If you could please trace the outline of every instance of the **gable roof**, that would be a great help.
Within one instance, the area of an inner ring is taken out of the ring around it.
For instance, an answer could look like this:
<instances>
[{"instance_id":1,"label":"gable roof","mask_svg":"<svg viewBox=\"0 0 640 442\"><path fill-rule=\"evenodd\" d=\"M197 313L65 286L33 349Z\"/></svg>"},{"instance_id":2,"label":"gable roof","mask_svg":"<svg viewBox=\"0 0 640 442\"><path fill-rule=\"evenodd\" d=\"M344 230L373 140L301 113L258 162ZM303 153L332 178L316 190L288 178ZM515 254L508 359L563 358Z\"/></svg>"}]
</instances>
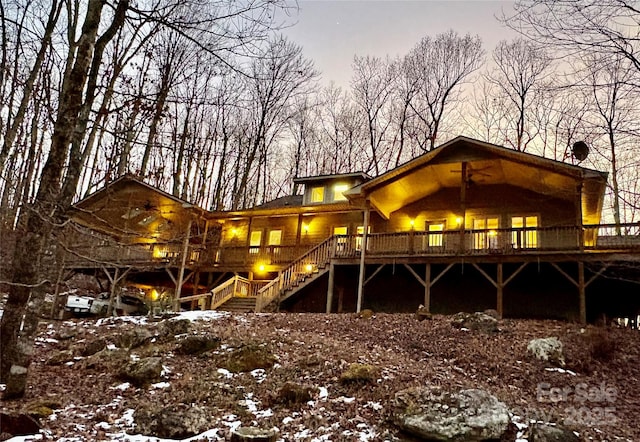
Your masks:
<instances>
[{"instance_id":1,"label":"gable roof","mask_svg":"<svg viewBox=\"0 0 640 442\"><path fill-rule=\"evenodd\" d=\"M133 175L123 175L75 204L72 209L74 220L88 227L113 235L135 235L146 236L153 229L160 232L168 224L175 227L185 222L186 213L203 214L205 210L191 203L145 183Z\"/></svg>"},{"instance_id":2,"label":"gable roof","mask_svg":"<svg viewBox=\"0 0 640 442\"><path fill-rule=\"evenodd\" d=\"M528 189L540 194L571 201L577 198L576 189L581 185L583 213L584 223L598 223L600 219L607 174L597 171L576 166L461 136L459 136L437 148L345 192L346 197L355 202L369 200L373 208L386 218L394 211L406 205L426 197L444 188L461 187L463 179L462 168L465 164L468 182L481 185L508 184Z\"/></svg>"}]
</instances>

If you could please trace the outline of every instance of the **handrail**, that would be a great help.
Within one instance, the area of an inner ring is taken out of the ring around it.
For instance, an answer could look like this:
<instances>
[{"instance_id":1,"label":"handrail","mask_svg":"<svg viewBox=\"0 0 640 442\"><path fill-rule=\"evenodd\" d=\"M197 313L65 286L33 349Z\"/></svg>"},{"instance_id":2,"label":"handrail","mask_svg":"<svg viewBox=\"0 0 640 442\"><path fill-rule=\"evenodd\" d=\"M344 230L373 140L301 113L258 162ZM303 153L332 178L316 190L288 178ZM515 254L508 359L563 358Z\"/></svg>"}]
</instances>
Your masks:
<instances>
[{"instance_id":1,"label":"handrail","mask_svg":"<svg viewBox=\"0 0 640 442\"><path fill-rule=\"evenodd\" d=\"M280 272L276 278L258 291L258 296L256 306L256 312L260 312L263 308L274 300L284 291L292 287L301 281L308 275L327 265L332 257L335 255L336 245L344 235L334 235L317 245L295 260Z\"/></svg>"},{"instance_id":2,"label":"handrail","mask_svg":"<svg viewBox=\"0 0 640 442\"><path fill-rule=\"evenodd\" d=\"M212 296L210 309L215 309L234 297L236 294L240 293L247 297L250 292L247 288L252 283L248 279L235 274L234 277L214 288L211 292Z\"/></svg>"}]
</instances>

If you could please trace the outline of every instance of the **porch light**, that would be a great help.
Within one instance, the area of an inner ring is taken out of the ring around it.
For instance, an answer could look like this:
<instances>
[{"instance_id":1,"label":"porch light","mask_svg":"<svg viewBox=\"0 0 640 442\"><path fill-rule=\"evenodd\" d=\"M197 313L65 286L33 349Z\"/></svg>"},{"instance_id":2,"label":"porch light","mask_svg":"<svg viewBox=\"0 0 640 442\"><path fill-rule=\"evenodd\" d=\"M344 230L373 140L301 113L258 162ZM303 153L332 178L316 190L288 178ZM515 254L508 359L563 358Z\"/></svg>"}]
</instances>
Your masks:
<instances>
[{"instance_id":1,"label":"porch light","mask_svg":"<svg viewBox=\"0 0 640 442\"><path fill-rule=\"evenodd\" d=\"M409 222L411 229L413 229L415 225L415 219L411 218L409 221Z\"/></svg>"},{"instance_id":2,"label":"porch light","mask_svg":"<svg viewBox=\"0 0 640 442\"><path fill-rule=\"evenodd\" d=\"M238 232L237 228L232 228L231 231L231 235L234 237L236 237L238 233Z\"/></svg>"},{"instance_id":3,"label":"porch light","mask_svg":"<svg viewBox=\"0 0 640 442\"><path fill-rule=\"evenodd\" d=\"M305 266L305 270L307 273L311 273L313 270L313 266L312 264L308 264Z\"/></svg>"},{"instance_id":4,"label":"porch light","mask_svg":"<svg viewBox=\"0 0 640 442\"><path fill-rule=\"evenodd\" d=\"M494 230L490 230L488 233L489 236L493 237L497 236L497 232Z\"/></svg>"},{"instance_id":5,"label":"porch light","mask_svg":"<svg viewBox=\"0 0 640 442\"><path fill-rule=\"evenodd\" d=\"M463 218L461 217L456 217L456 222L457 226L460 226L462 224L463 220Z\"/></svg>"},{"instance_id":6,"label":"porch light","mask_svg":"<svg viewBox=\"0 0 640 442\"><path fill-rule=\"evenodd\" d=\"M256 268L259 273L264 273L266 269L266 266L263 264L258 264Z\"/></svg>"},{"instance_id":7,"label":"porch light","mask_svg":"<svg viewBox=\"0 0 640 442\"><path fill-rule=\"evenodd\" d=\"M302 224L302 229L305 234L309 232L310 228L309 224L305 223Z\"/></svg>"},{"instance_id":8,"label":"porch light","mask_svg":"<svg viewBox=\"0 0 640 442\"><path fill-rule=\"evenodd\" d=\"M156 289L152 289L150 293L150 297L151 301L157 301L157 300L159 297L159 293Z\"/></svg>"}]
</instances>

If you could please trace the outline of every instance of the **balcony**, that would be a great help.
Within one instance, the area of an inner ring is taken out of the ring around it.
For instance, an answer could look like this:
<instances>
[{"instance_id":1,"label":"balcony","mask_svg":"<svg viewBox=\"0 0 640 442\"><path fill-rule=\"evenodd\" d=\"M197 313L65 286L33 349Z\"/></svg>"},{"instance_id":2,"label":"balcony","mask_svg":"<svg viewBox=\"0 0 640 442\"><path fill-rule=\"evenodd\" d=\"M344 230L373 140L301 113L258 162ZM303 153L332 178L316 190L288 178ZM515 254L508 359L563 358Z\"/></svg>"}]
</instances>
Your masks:
<instances>
[{"instance_id":1,"label":"balcony","mask_svg":"<svg viewBox=\"0 0 640 442\"><path fill-rule=\"evenodd\" d=\"M368 235L366 256L383 258L445 256L533 255L545 253L640 252L640 224L623 224L619 226L608 224L604 225L502 229L427 231L413 231L389 233L373 233ZM134 266L179 267L182 262L181 256L184 245L179 243L151 244L120 244L102 241L95 244L80 244L69 248L64 264L69 267L99 267L105 265ZM307 245L248 247L220 247L207 250L201 245L189 245L186 266L220 267L247 271L257 263L284 268L317 244ZM362 246L362 235L337 235L327 240L333 242L328 250L329 258L347 259L359 257Z\"/></svg>"}]
</instances>

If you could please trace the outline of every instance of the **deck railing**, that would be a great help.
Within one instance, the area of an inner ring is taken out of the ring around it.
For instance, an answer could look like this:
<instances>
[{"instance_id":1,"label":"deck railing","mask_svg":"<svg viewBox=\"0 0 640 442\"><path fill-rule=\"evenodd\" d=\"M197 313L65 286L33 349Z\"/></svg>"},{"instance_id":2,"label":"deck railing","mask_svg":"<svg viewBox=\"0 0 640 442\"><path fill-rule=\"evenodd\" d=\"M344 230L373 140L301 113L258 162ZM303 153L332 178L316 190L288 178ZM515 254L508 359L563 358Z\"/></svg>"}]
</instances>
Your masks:
<instances>
[{"instance_id":1,"label":"deck railing","mask_svg":"<svg viewBox=\"0 0 640 442\"><path fill-rule=\"evenodd\" d=\"M442 231L416 231L389 233L375 233L367 235L367 245L366 256L379 257L412 256L522 254L592 250L597 251L617 251L640 250L640 224L630 224L616 225L606 224L602 225L549 227L529 227L506 229L489 229ZM335 235L312 249L281 271L277 277L258 292L257 312L280 296L283 292L295 286L306 276L325 266L334 258L340 259L360 257L363 239L362 235Z\"/></svg>"},{"instance_id":2,"label":"deck railing","mask_svg":"<svg viewBox=\"0 0 640 442\"><path fill-rule=\"evenodd\" d=\"M98 267L102 265L131 265L152 263L176 265L180 265L183 246L182 244L164 243L138 244L117 244L113 243L101 244L85 244L68 246L65 260L66 266L81 266ZM190 264L200 261L203 248L199 245L192 245L188 247L186 264Z\"/></svg>"},{"instance_id":3,"label":"deck railing","mask_svg":"<svg viewBox=\"0 0 640 442\"><path fill-rule=\"evenodd\" d=\"M610 224L556 227L433 231L413 231L389 233L373 233L368 235L367 256L405 256L509 254L590 250L596 251L640 249L640 223L614 225ZM107 264L126 265L154 264L180 266L183 245L178 243L134 244L101 243L91 244L84 243L70 247L65 260L67 266L98 266ZM302 262L305 267L310 263L301 260L318 249L327 252L326 241L309 250L309 245L249 247L224 247L206 250L202 245L189 245L186 264L229 266L250 268L257 263L285 266L285 270ZM359 256L362 245L362 235L337 235L332 238L330 258L351 258ZM326 261L326 256L319 259L310 259L313 265ZM290 271L296 274L305 273L297 268Z\"/></svg>"}]
</instances>

